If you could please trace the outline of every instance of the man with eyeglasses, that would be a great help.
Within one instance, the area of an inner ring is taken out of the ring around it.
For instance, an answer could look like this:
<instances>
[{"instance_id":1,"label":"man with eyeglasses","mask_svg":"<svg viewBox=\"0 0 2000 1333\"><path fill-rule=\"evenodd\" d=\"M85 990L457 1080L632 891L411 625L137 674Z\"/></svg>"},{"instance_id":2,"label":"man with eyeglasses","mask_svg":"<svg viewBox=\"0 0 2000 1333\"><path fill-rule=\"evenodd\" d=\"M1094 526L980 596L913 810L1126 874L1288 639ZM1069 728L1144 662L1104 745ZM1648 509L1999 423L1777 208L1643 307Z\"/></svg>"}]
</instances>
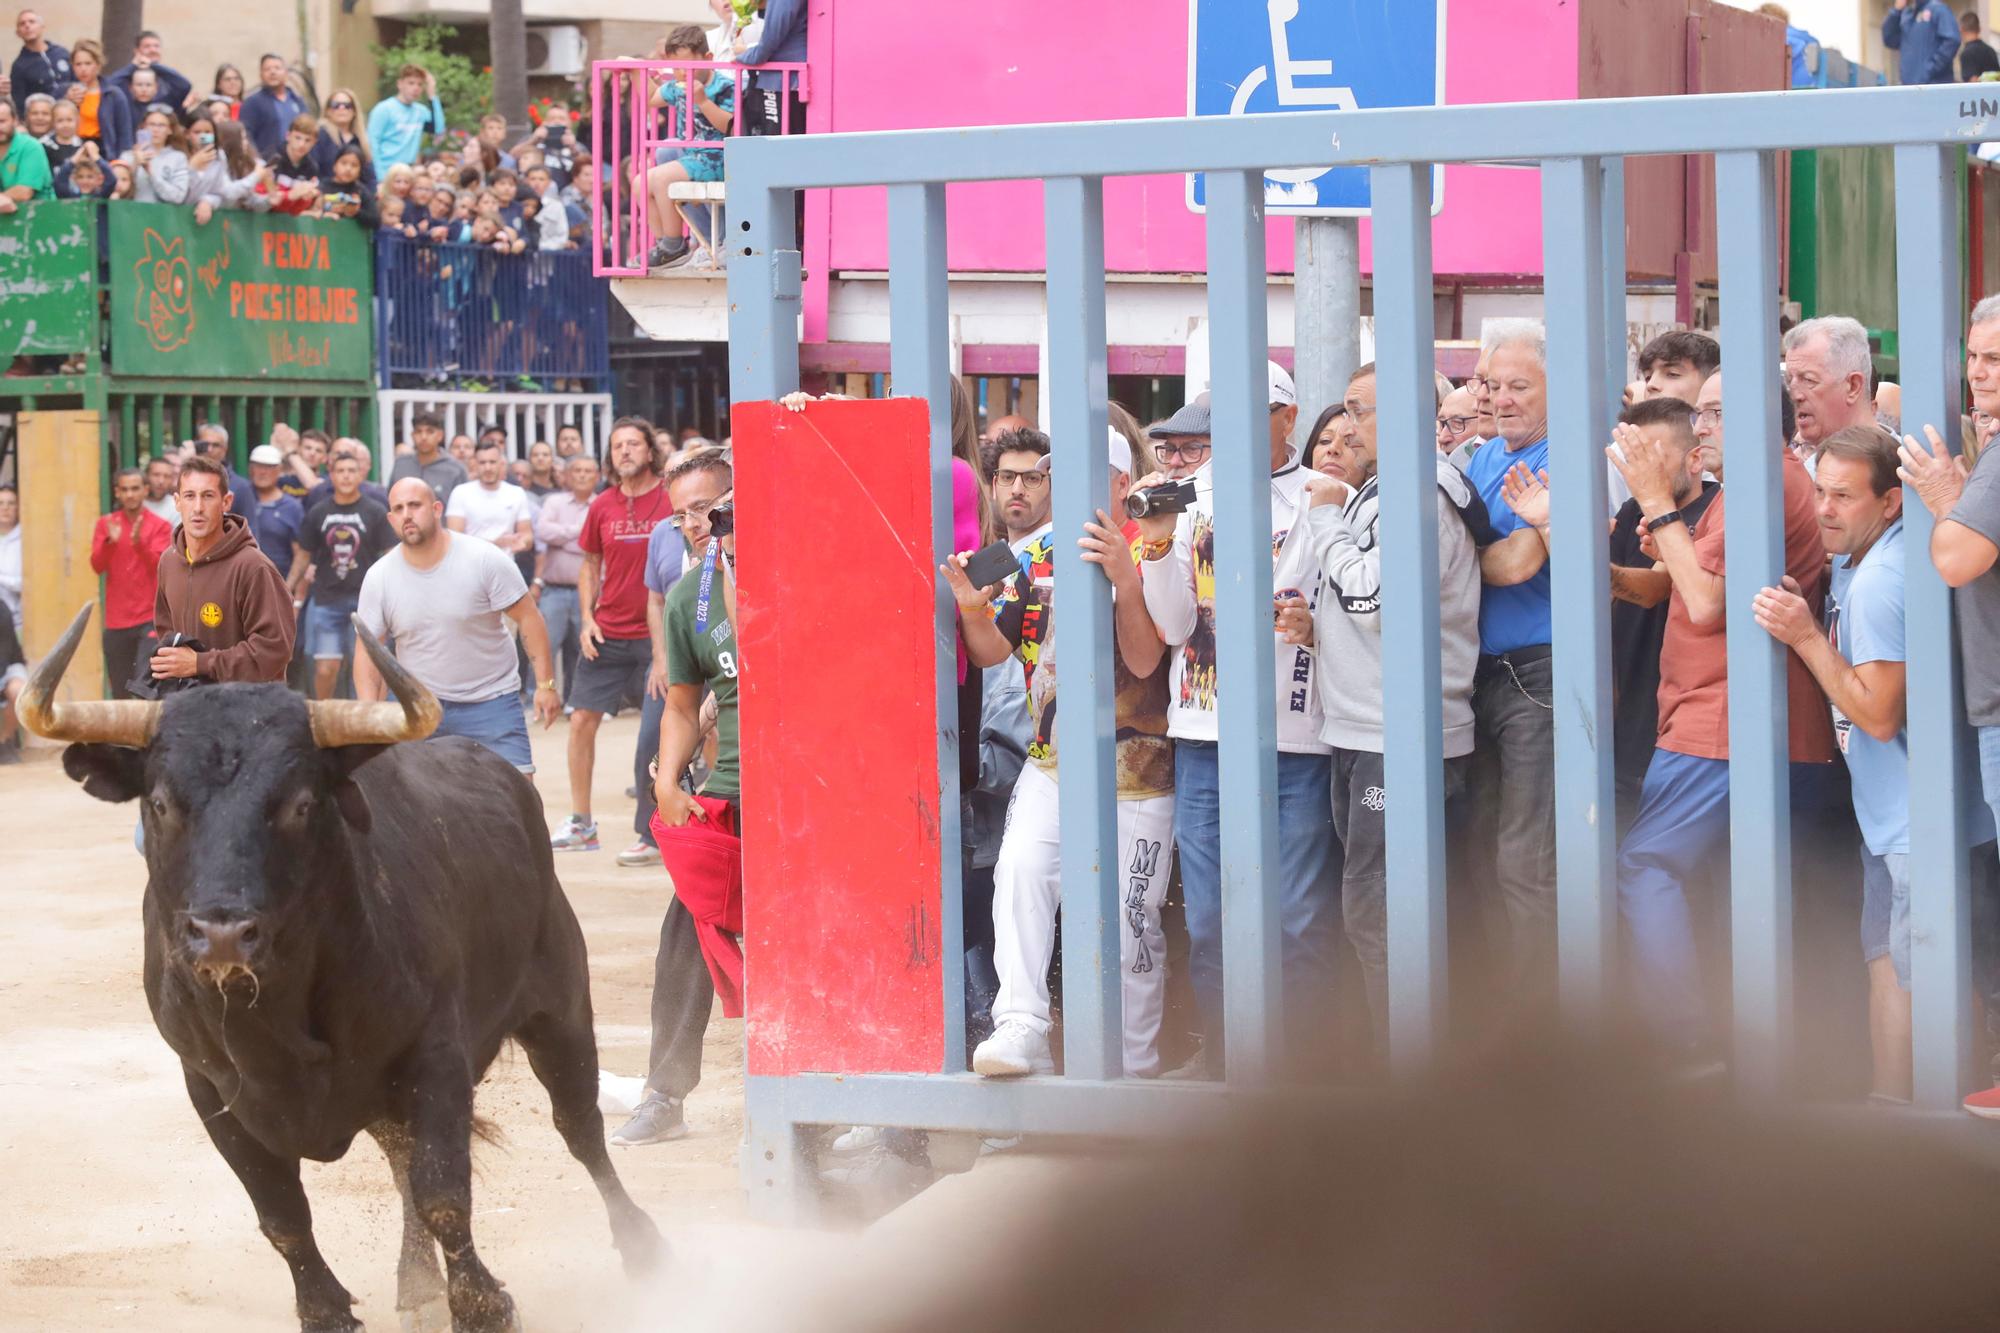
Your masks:
<instances>
[{"instance_id":1,"label":"man with eyeglasses","mask_svg":"<svg viewBox=\"0 0 2000 1333\"><path fill-rule=\"evenodd\" d=\"M1436 443L1439 452L1455 459L1460 446L1472 444L1475 450L1479 439L1477 427L1479 419L1476 395L1469 384L1452 389L1438 406Z\"/></svg>"},{"instance_id":2,"label":"man with eyeglasses","mask_svg":"<svg viewBox=\"0 0 2000 1333\"><path fill-rule=\"evenodd\" d=\"M1208 462L1212 443L1207 435L1177 435L1161 433L1164 426L1155 428L1151 434L1154 441L1153 449L1161 470L1172 480L1183 480L1195 475ZM1196 401L1203 401L1207 395L1200 395Z\"/></svg>"},{"instance_id":3,"label":"man with eyeglasses","mask_svg":"<svg viewBox=\"0 0 2000 1333\"><path fill-rule=\"evenodd\" d=\"M1169 734L1176 741L1174 815L1190 943L1189 971L1205 1032L1204 1049L1180 1072L1189 1078L1224 1076L1218 740L1212 461L1193 462L1185 452L1190 441L1211 442L1211 403L1205 392L1147 434L1176 452L1176 476L1192 476L1197 498L1187 513L1143 517L1142 580L1147 608L1169 650ZM1296 1056L1326 1030L1321 1021L1332 1004L1337 956L1341 855L1330 806L1332 747L1323 739L1315 657L1311 647L1281 642L1275 646L1279 863L1272 878L1278 891L1287 1042ZM1287 372L1267 362L1268 436L1263 441L1231 441L1235 452L1262 451L1270 470L1271 547L1276 568L1271 633L1278 635L1278 615L1315 608L1323 579L1307 547L1302 519L1308 474L1290 438L1297 422L1297 394ZM1168 479L1156 472L1137 484L1146 489Z\"/></svg>"},{"instance_id":4,"label":"man with eyeglasses","mask_svg":"<svg viewBox=\"0 0 2000 1333\"><path fill-rule=\"evenodd\" d=\"M438 98L434 76L417 64L406 64L398 71L396 95L377 103L367 115L367 130L378 172L385 173L389 166L416 162L424 133L441 134L445 126L445 117Z\"/></svg>"},{"instance_id":5,"label":"man with eyeglasses","mask_svg":"<svg viewBox=\"0 0 2000 1333\"><path fill-rule=\"evenodd\" d=\"M1049 449L1047 437L1025 426L996 436L989 446L993 457L992 482L994 503L1000 515L1007 540L1017 552L1049 526L1052 503L1049 473L1043 464Z\"/></svg>"}]
</instances>

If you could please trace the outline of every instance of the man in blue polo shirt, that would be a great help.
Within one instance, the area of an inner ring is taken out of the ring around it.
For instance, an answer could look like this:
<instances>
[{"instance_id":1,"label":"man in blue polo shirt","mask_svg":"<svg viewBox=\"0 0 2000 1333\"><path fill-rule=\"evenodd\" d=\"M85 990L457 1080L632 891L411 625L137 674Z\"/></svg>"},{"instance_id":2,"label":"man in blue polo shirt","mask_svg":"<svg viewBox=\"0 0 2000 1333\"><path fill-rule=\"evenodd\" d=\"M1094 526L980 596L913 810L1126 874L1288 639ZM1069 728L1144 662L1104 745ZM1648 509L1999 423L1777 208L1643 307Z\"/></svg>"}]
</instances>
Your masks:
<instances>
[{"instance_id":1,"label":"man in blue polo shirt","mask_svg":"<svg viewBox=\"0 0 2000 1333\"><path fill-rule=\"evenodd\" d=\"M1492 884L1499 894L1508 921L1509 993L1531 1004L1552 992L1555 913L1555 843L1550 581L1544 537L1515 513L1502 492L1507 473L1518 463L1539 477L1548 464L1546 333L1538 321L1512 320L1493 324L1485 340L1489 394L1499 436L1470 457L1465 470L1502 539L1481 552L1480 651L1472 701L1477 729L1471 790L1479 794L1477 851L1493 857Z\"/></svg>"},{"instance_id":2,"label":"man in blue polo shirt","mask_svg":"<svg viewBox=\"0 0 2000 1333\"><path fill-rule=\"evenodd\" d=\"M1763 588L1752 605L1758 624L1799 656L1829 698L1838 746L1850 772L1854 813L1863 837L1862 954L1868 973L1874 1100L1907 1103L1911 1095L1911 1057L1909 815L1902 499L1896 439L1878 426L1856 426L1839 431L1822 443L1817 458L1818 515L1823 543L1834 557L1823 629L1805 600L1789 588ZM1994 837L1991 809L1976 801L1968 803L1968 844L1977 845Z\"/></svg>"}]
</instances>

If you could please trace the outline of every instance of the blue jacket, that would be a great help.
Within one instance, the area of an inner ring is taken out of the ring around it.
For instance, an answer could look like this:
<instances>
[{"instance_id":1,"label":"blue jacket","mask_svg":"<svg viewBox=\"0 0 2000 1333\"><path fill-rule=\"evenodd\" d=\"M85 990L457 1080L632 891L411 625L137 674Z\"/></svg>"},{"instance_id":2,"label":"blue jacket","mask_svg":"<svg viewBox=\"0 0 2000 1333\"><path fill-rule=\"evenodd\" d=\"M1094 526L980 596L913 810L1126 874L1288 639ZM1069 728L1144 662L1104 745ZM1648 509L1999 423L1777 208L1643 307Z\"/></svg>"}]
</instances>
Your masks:
<instances>
[{"instance_id":1,"label":"blue jacket","mask_svg":"<svg viewBox=\"0 0 2000 1333\"><path fill-rule=\"evenodd\" d=\"M268 159L281 150L291 122L307 110L299 96L286 87L280 95L274 95L266 88L261 86L243 99L238 119L260 158Z\"/></svg>"},{"instance_id":2,"label":"blue jacket","mask_svg":"<svg viewBox=\"0 0 2000 1333\"><path fill-rule=\"evenodd\" d=\"M73 81L69 49L53 42L46 42L44 52L36 53L23 47L11 64L12 96L18 112L23 111L28 97L37 93L59 98Z\"/></svg>"},{"instance_id":3,"label":"blue jacket","mask_svg":"<svg viewBox=\"0 0 2000 1333\"><path fill-rule=\"evenodd\" d=\"M120 156L132 148L135 136L135 121L131 102L124 92L104 81L100 81L100 98L97 112L99 129L98 143L106 160Z\"/></svg>"},{"instance_id":4,"label":"blue jacket","mask_svg":"<svg viewBox=\"0 0 2000 1333\"><path fill-rule=\"evenodd\" d=\"M158 84L158 101L165 103L179 115L192 89L191 81L171 67L157 63L151 66ZM132 77L136 66L129 63L103 78L103 83L117 87L130 98Z\"/></svg>"},{"instance_id":5,"label":"blue jacket","mask_svg":"<svg viewBox=\"0 0 2000 1333\"><path fill-rule=\"evenodd\" d=\"M1883 20L1882 39L1887 48L1899 51L1899 82L1904 85L1956 83L1954 62L1963 40L1958 20L1944 0L1914 0L1908 7L1890 10Z\"/></svg>"},{"instance_id":6,"label":"blue jacket","mask_svg":"<svg viewBox=\"0 0 2000 1333\"><path fill-rule=\"evenodd\" d=\"M758 44L745 49L738 58L741 64L754 65L770 63L804 63L808 55L807 9L806 0L770 0L764 16L764 25ZM775 74L754 76L755 86L777 88L785 82L785 75Z\"/></svg>"}]
</instances>

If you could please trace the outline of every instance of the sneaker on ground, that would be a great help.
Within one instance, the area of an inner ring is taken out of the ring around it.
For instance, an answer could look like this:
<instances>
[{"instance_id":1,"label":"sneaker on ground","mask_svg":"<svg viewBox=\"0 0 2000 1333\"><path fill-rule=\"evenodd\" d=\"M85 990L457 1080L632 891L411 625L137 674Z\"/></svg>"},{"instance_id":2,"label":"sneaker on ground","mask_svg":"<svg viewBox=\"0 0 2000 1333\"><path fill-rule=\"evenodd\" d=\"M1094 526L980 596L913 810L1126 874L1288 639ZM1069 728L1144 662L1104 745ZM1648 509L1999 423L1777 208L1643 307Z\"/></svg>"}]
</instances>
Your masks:
<instances>
[{"instance_id":1,"label":"sneaker on ground","mask_svg":"<svg viewBox=\"0 0 2000 1333\"><path fill-rule=\"evenodd\" d=\"M1163 1080L1184 1081L1213 1081L1209 1071L1205 1046L1197 1048L1194 1054L1183 1064L1160 1075Z\"/></svg>"},{"instance_id":2,"label":"sneaker on ground","mask_svg":"<svg viewBox=\"0 0 2000 1333\"><path fill-rule=\"evenodd\" d=\"M1962 1104L1966 1111L1978 1117L2000 1121L2000 1083L1986 1091L1975 1093L1965 1098Z\"/></svg>"},{"instance_id":3,"label":"sneaker on ground","mask_svg":"<svg viewBox=\"0 0 2000 1333\"><path fill-rule=\"evenodd\" d=\"M645 867L659 864L660 856L658 848L650 842L641 840L619 853L616 858L616 863L622 867Z\"/></svg>"},{"instance_id":4,"label":"sneaker on ground","mask_svg":"<svg viewBox=\"0 0 2000 1333\"><path fill-rule=\"evenodd\" d=\"M585 824L573 815L565 819L551 838L552 851L596 851L599 847L598 831L594 822Z\"/></svg>"},{"instance_id":5,"label":"sneaker on ground","mask_svg":"<svg viewBox=\"0 0 2000 1333\"><path fill-rule=\"evenodd\" d=\"M846 1155L875 1150L882 1146L883 1132L881 1128L873 1126L853 1126L835 1138L829 1146L829 1152L839 1155Z\"/></svg>"},{"instance_id":6,"label":"sneaker on ground","mask_svg":"<svg viewBox=\"0 0 2000 1333\"><path fill-rule=\"evenodd\" d=\"M611 1144L624 1147L643 1146L684 1138L690 1133L684 1118L682 1100L649 1093L628 1121L608 1139Z\"/></svg>"},{"instance_id":7,"label":"sneaker on ground","mask_svg":"<svg viewBox=\"0 0 2000 1333\"><path fill-rule=\"evenodd\" d=\"M1054 1074L1054 1067L1047 1036L1016 1018L999 1023L992 1036L977 1047L972 1062L974 1072L986 1077L1014 1077L1038 1074Z\"/></svg>"}]
</instances>

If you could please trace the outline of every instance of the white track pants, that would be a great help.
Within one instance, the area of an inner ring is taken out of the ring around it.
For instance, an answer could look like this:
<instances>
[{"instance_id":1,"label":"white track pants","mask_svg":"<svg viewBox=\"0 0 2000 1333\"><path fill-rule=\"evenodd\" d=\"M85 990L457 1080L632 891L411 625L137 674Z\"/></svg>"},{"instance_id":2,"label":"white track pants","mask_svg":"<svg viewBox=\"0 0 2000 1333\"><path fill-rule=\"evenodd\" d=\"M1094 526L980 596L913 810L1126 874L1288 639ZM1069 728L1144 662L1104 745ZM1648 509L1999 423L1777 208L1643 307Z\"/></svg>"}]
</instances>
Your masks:
<instances>
[{"instance_id":1,"label":"white track pants","mask_svg":"<svg viewBox=\"0 0 2000 1333\"><path fill-rule=\"evenodd\" d=\"M1061 897L1058 784L1032 762L1024 766L1010 802L1007 824L995 871L995 962L1000 984L992 1015L995 1023L1018 1019L1046 1034L1051 1026L1047 977ZM1174 800L1169 796L1116 802L1121 895L1120 961L1122 977L1124 1069L1129 1076L1151 1076L1159 1072L1158 1039L1164 1010L1166 959L1159 912L1170 870Z\"/></svg>"}]
</instances>

